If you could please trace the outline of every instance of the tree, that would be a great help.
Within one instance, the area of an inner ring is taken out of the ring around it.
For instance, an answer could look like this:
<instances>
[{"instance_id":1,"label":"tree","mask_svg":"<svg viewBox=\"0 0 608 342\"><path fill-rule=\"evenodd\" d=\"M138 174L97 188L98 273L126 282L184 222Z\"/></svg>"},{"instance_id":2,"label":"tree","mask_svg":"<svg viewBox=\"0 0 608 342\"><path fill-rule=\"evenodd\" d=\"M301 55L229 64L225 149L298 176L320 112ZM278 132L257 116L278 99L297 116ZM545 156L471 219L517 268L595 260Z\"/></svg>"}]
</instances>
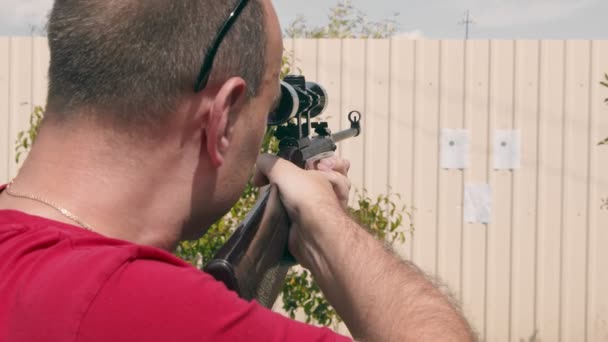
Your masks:
<instances>
[{"instance_id":1,"label":"tree","mask_svg":"<svg viewBox=\"0 0 608 342\"><path fill-rule=\"evenodd\" d=\"M310 28L307 24L306 18L299 16L286 28L285 32L286 38L333 38L337 39L354 38L369 38L373 39L382 38L387 38L395 34L399 30L399 25L395 18L400 14L394 14L393 18L385 19L378 21L370 21L368 17L360 10L353 6L351 0L340 0L334 7L330 8L330 12L328 18L328 22L325 26Z\"/></svg>"}]
</instances>

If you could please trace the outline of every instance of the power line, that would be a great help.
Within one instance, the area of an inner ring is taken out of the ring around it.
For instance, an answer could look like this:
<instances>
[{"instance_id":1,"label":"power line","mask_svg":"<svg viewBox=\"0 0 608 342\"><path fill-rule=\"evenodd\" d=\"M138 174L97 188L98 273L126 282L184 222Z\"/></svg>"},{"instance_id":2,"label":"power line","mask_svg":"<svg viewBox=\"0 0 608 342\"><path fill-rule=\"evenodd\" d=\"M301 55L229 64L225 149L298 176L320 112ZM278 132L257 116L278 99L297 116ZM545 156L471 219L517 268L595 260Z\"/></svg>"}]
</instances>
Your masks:
<instances>
[{"instance_id":1,"label":"power line","mask_svg":"<svg viewBox=\"0 0 608 342\"><path fill-rule=\"evenodd\" d=\"M475 22L470 16L470 12L468 9L465 15L465 16L465 18L458 24L466 26L465 27L465 40L469 40L470 25L475 24Z\"/></svg>"}]
</instances>

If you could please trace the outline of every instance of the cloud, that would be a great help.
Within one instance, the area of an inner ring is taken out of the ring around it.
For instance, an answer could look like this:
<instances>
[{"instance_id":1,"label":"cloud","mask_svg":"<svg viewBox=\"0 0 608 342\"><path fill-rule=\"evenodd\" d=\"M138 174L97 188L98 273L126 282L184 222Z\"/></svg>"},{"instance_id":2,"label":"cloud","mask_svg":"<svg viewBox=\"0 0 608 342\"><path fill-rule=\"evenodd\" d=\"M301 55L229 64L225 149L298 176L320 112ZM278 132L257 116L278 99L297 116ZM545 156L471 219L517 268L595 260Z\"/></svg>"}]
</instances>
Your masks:
<instances>
[{"instance_id":1,"label":"cloud","mask_svg":"<svg viewBox=\"0 0 608 342\"><path fill-rule=\"evenodd\" d=\"M590 6L597 2L597 0L488 0L484 1L476 1L477 9L476 13L471 13L475 24L481 27L504 27L551 21L565 17Z\"/></svg>"},{"instance_id":2,"label":"cloud","mask_svg":"<svg viewBox=\"0 0 608 342\"><path fill-rule=\"evenodd\" d=\"M0 35L30 35L32 26L39 28L44 27L46 23L48 13L52 6L53 0L2 0L0 3Z\"/></svg>"}]
</instances>

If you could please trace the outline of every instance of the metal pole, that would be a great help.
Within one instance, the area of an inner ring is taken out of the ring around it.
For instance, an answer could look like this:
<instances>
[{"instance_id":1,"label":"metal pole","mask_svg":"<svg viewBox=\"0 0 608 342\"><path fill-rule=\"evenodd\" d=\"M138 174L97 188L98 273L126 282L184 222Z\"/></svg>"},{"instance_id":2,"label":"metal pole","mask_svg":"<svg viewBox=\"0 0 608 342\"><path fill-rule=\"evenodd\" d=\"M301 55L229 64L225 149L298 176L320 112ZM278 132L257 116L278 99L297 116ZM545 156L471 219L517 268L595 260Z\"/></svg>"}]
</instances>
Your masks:
<instances>
[{"instance_id":1,"label":"metal pole","mask_svg":"<svg viewBox=\"0 0 608 342\"><path fill-rule=\"evenodd\" d=\"M470 18L470 14L469 10L467 10L466 15L466 19L465 24L466 22L465 28L466 26L465 40L468 40L469 38L469 30Z\"/></svg>"},{"instance_id":2,"label":"metal pole","mask_svg":"<svg viewBox=\"0 0 608 342\"><path fill-rule=\"evenodd\" d=\"M476 23L471 19L470 15L470 11L468 9L465 15L465 18L460 22L458 23L465 26L465 40L468 40L470 35L470 25Z\"/></svg>"}]
</instances>

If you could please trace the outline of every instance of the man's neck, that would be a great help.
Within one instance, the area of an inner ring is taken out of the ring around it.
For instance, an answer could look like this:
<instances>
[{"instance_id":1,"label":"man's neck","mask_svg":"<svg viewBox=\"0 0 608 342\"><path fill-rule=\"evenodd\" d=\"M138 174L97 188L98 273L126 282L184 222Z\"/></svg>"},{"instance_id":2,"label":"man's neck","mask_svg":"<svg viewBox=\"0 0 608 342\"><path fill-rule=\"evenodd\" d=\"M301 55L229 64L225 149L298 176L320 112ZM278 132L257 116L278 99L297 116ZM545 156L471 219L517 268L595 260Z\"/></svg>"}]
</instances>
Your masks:
<instances>
[{"instance_id":1,"label":"man's neck","mask_svg":"<svg viewBox=\"0 0 608 342\"><path fill-rule=\"evenodd\" d=\"M189 151L179 151L182 146L163 143L165 150L154 148L144 151L130 151L116 147L116 142L108 143L108 137L98 134L94 127L89 129L81 127L66 134L54 126L41 130L36 144L14 182L13 189L19 192L41 197L72 213L98 233L110 237L169 250L173 250L180 238L185 219L189 214L193 177L182 170L188 170L184 157ZM42 203L22 198L11 198L4 192L0 198L0 208L21 210L28 213L73 224L73 220L58 216L58 212Z\"/></svg>"}]
</instances>

